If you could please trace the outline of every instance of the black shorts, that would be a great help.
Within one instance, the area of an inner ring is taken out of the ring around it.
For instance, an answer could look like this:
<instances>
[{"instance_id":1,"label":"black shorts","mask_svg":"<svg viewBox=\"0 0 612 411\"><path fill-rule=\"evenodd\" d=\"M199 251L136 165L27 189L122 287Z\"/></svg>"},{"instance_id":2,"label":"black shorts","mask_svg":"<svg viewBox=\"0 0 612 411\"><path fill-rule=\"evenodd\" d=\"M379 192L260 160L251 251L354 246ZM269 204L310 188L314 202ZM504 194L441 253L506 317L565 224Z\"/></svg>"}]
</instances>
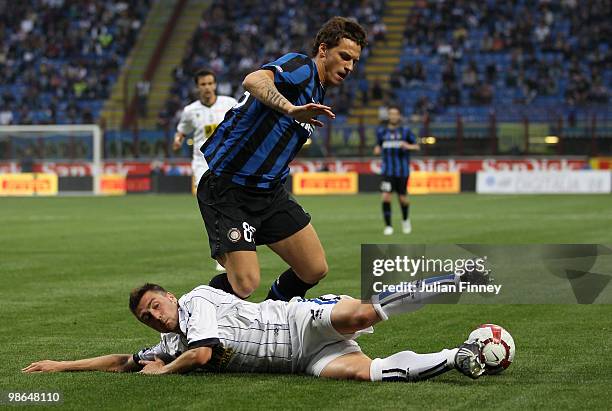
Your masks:
<instances>
[{"instance_id":1,"label":"black shorts","mask_svg":"<svg viewBox=\"0 0 612 411\"><path fill-rule=\"evenodd\" d=\"M272 189L258 189L242 186L220 178L208 170L201 179L198 186L197 197L200 210L208 235L212 258L216 258L228 252L235 251L256 251L256 245L263 245L277 242L294 234L309 224L311 217L290 195L282 183Z\"/></svg>"},{"instance_id":2,"label":"black shorts","mask_svg":"<svg viewBox=\"0 0 612 411\"><path fill-rule=\"evenodd\" d=\"M407 187L409 176L405 177L387 176L382 176L382 179L380 187L381 192L390 193L394 191L401 195L405 195L407 192Z\"/></svg>"}]
</instances>

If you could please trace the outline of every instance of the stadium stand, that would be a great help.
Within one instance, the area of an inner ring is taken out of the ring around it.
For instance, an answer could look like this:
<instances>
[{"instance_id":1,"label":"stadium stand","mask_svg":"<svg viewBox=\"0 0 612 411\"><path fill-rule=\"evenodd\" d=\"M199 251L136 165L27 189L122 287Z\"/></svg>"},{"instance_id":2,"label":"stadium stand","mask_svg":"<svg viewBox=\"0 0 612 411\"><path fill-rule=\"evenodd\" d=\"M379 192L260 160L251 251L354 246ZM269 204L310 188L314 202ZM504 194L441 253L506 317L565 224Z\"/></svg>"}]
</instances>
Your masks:
<instances>
[{"instance_id":1,"label":"stadium stand","mask_svg":"<svg viewBox=\"0 0 612 411\"><path fill-rule=\"evenodd\" d=\"M137 37L150 5L150 0L87 2L76 0L32 0L23 2L0 1L0 105L0 124L63 124L95 122L123 63Z\"/></svg>"},{"instance_id":2,"label":"stadium stand","mask_svg":"<svg viewBox=\"0 0 612 411\"><path fill-rule=\"evenodd\" d=\"M500 121L521 121L526 114L534 121L545 121L556 115L568 115L587 110L609 118L609 86L612 81L612 53L609 42L612 33L609 23L612 7L610 2L599 0L576 1L566 0L559 2L522 0L510 2L490 0L486 2L466 1L417 2L413 13L407 18L401 62L391 80L393 97L406 107L407 112L434 114L439 122L453 121L458 113L468 119L485 121L493 107Z\"/></svg>"},{"instance_id":3,"label":"stadium stand","mask_svg":"<svg viewBox=\"0 0 612 411\"><path fill-rule=\"evenodd\" d=\"M159 125L164 128L175 124L181 108L195 97L191 93L193 89L192 73L202 67L210 67L216 72L218 79L218 94L238 96L242 93L241 83L245 75L266 62L270 61L289 51L299 51L309 55L312 39L323 22L336 14L355 18L368 29L370 43L384 38L384 27L379 20L385 3L380 0L319 2L315 1L298 2L290 0L279 0L263 2L236 0L226 1L216 0L205 13L187 48L182 64L174 70L175 81L168 99L159 116ZM340 110L337 114L342 115L346 114L351 101L364 77L363 71L359 70L341 89L330 92L326 97L326 102L330 102ZM368 57L369 48L362 53L362 62Z\"/></svg>"}]
</instances>

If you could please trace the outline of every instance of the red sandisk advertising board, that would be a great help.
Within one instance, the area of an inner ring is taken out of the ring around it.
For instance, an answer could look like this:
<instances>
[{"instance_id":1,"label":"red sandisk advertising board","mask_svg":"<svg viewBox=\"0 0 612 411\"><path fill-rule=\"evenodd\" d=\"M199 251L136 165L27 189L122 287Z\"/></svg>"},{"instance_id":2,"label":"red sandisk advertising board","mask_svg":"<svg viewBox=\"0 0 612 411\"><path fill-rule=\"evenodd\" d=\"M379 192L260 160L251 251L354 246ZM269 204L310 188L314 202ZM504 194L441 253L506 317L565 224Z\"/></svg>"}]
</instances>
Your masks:
<instances>
[{"instance_id":1,"label":"red sandisk advertising board","mask_svg":"<svg viewBox=\"0 0 612 411\"><path fill-rule=\"evenodd\" d=\"M416 157L411 160L411 171L442 172L456 172L468 174L484 171L562 171L588 169L591 165L586 157L561 157L533 158L514 157L502 158L430 158ZM300 172L315 172L326 171L339 173L350 172L355 172L359 174L379 174L381 169L381 159L320 159L306 160L300 159L293 161L290 165L292 174ZM92 172L91 162L57 162L45 161L35 164L34 172L47 173L54 173L61 177L70 176L90 176ZM159 163L159 159L149 161L104 161L103 166L103 173L108 174L138 175L142 176L150 174L155 163ZM165 175L191 175L191 163L187 161L180 161L174 162L164 161L157 165ZM20 169L17 162L13 161L0 162L0 173L19 173ZM605 166L609 164L604 160L599 162Z\"/></svg>"},{"instance_id":2,"label":"red sandisk advertising board","mask_svg":"<svg viewBox=\"0 0 612 411\"><path fill-rule=\"evenodd\" d=\"M43 161L35 164L33 171L39 173L52 173L62 177L71 177L92 176L92 163L86 162L63 162ZM106 161L102 163L103 174L140 175L138 176L150 175L155 161L127 161L123 162L113 161ZM187 161L173 163L167 162L161 164L161 169L165 174L186 175L191 175L191 163ZM20 168L17 162L8 161L10 162L0 162L0 173L20 173Z\"/></svg>"},{"instance_id":3,"label":"red sandisk advertising board","mask_svg":"<svg viewBox=\"0 0 612 411\"><path fill-rule=\"evenodd\" d=\"M583 158L453 158L412 158L411 171L440 172L457 172L469 174L485 171L548 171L577 170L589 168L588 159ZM369 160L297 160L291 163L291 172L313 172L324 170L335 172L356 172L360 174L379 174L381 169L381 162L378 158Z\"/></svg>"}]
</instances>

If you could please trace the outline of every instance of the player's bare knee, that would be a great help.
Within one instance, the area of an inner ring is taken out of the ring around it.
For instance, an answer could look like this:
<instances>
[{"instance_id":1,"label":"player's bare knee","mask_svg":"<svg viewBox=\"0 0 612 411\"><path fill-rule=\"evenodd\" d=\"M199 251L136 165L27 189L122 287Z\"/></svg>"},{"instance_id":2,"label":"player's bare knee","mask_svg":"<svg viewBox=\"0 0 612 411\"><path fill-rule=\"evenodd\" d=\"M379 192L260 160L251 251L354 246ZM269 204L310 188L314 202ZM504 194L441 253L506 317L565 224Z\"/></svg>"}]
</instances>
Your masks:
<instances>
[{"instance_id":1,"label":"player's bare knee","mask_svg":"<svg viewBox=\"0 0 612 411\"><path fill-rule=\"evenodd\" d=\"M369 317L363 313L358 313L353 316L352 321L352 326L355 330L356 331L361 330L367 328L371 325L371 322Z\"/></svg>"},{"instance_id":2,"label":"player's bare knee","mask_svg":"<svg viewBox=\"0 0 612 411\"><path fill-rule=\"evenodd\" d=\"M372 314L367 305L361 304L358 309L353 312L350 317L350 322L351 328L355 330L355 332L370 327L373 323L373 319Z\"/></svg>"},{"instance_id":3,"label":"player's bare knee","mask_svg":"<svg viewBox=\"0 0 612 411\"><path fill-rule=\"evenodd\" d=\"M242 298L247 298L258 288L260 281L260 277L259 273L254 272L250 273L241 273L235 276L232 286L235 293Z\"/></svg>"},{"instance_id":4,"label":"player's bare knee","mask_svg":"<svg viewBox=\"0 0 612 411\"><path fill-rule=\"evenodd\" d=\"M370 381L370 367L368 362L362 361L357 361L353 364L348 365L346 370L347 374L347 379L359 381Z\"/></svg>"},{"instance_id":5,"label":"player's bare knee","mask_svg":"<svg viewBox=\"0 0 612 411\"><path fill-rule=\"evenodd\" d=\"M325 258L320 259L322 260L312 263L308 269L301 272L296 271L296 274L304 281L308 283L313 284L318 282L322 280L327 274L328 270L328 266Z\"/></svg>"},{"instance_id":6,"label":"player's bare knee","mask_svg":"<svg viewBox=\"0 0 612 411\"><path fill-rule=\"evenodd\" d=\"M318 269L316 272L317 281L319 281L323 279L327 274L329 269L327 262L325 258L324 257L317 267Z\"/></svg>"}]
</instances>

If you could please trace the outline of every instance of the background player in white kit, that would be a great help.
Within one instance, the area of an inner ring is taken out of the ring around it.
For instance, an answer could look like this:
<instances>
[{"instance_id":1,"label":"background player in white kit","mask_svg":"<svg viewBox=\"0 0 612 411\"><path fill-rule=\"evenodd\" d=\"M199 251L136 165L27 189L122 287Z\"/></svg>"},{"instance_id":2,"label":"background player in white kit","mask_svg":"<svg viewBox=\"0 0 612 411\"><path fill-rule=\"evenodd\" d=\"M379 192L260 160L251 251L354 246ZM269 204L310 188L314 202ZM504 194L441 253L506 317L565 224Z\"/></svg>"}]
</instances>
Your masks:
<instances>
[{"instance_id":1,"label":"background player in white kit","mask_svg":"<svg viewBox=\"0 0 612 411\"><path fill-rule=\"evenodd\" d=\"M217 84L215 74L209 69L199 69L194 76L194 81L197 87L199 99L184 107L179 121L173 144L173 150L177 151L181 147L186 136L193 134L193 151L192 164L194 193L203 174L208 170L208 166L200 148L211 135L224 118L226 112L238 102L233 97L223 96L217 96L216 91Z\"/></svg>"},{"instance_id":2,"label":"background player in white kit","mask_svg":"<svg viewBox=\"0 0 612 411\"><path fill-rule=\"evenodd\" d=\"M354 339L361 334L374 332L371 326L396 314L412 311L439 294L428 292L400 292L375 295L369 304L344 296L328 295L313 299L294 298L290 302L270 300L257 304L242 300L233 295L208 286L200 286L178 299L157 284L146 284L130 293L130 309L140 321L161 333L161 341L153 347L143 349L134 354L118 354L73 361L43 361L35 362L24 368L23 372L44 372L90 370L125 372L140 371L147 374L183 373L196 369L232 372L302 373L320 377L374 381L416 381L430 378L455 368L471 378L478 378L485 370L481 359L483 345L477 340L467 341L458 348L427 354L418 354L411 351L403 351L382 359L371 359L363 353ZM457 274L426 279L444 285L463 281Z\"/></svg>"},{"instance_id":3,"label":"background player in white kit","mask_svg":"<svg viewBox=\"0 0 612 411\"><path fill-rule=\"evenodd\" d=\"M217 84L215 74L209 69L199 69L194 76L194 81L197 87L199 99L186 106L182 112L173 143L173 150L176 151L180 149L187 135L193 134L192 176L192 192L195 193L200 179L208 169L208 165L200 149L203 144L212 134L218 125L223 119L227 111L233 107L237 102L234 98L226 96L217 96L216 91ZM223 271L224 267L217 262L216 267L217 271Z\"/></svg>"}]
</instances>

